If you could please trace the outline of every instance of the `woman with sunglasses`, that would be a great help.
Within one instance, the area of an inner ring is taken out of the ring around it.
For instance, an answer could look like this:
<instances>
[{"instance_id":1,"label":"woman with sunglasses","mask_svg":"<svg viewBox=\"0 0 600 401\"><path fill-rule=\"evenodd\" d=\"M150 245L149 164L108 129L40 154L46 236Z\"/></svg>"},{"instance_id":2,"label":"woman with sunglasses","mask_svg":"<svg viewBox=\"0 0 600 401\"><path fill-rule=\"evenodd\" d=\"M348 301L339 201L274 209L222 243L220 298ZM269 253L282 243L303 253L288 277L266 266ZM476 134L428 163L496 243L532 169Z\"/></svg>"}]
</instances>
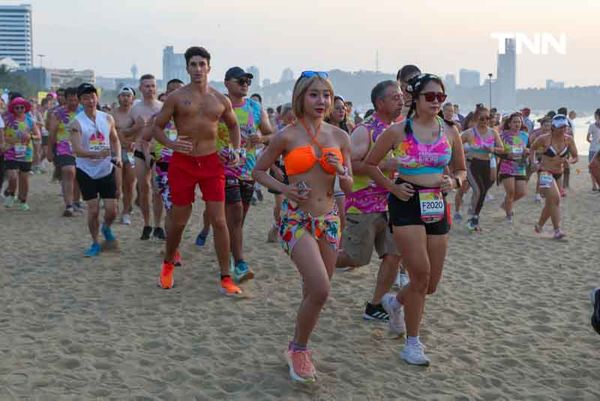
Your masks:
<instances>
[{"instance_id":1,"label":"woman with sunglasses","mask_svg":"<svg viewBox=\"0 0 600 401\"><path fill-rule=\"evenodd\" d=\"M480 231L479 222L479 216L488 191L491 187L493 183L491 179L490 166L490 160L494 152L502 150L503 148L502 140L497 132L488 126L490 115L489 110L483 106L476 109L473 116L474 126L461 134L462 142L469 145L469 149L471 160L468 166L468 172L467 177L471 187L473 188L473 193L471 205L472 216L467 223L467 228L471 231Z\"/></svg>"},{"instance_id":2,"label":"woman with sunglasses","mask_svg":"<svg viewBox=\"0 0 600 401\"><path fill-rule=\"evenodd\" d=\"M501 207L505 210L507 222L513 223L513 209L514 203L525 196L527 180L526 173L526 161L529 150L527 148L528 138L528 134L523 130L524 126L522 116L520 112L516 112L511 114L504 119L502 126L502 132L500 136L503 142L504 149L496 152L500 157L499 173L498 180L503 184L505 191L505 197Z\"/></svg>"},{"instance_id":3,"label":"woman with sunglasses","mask_svg":"<svg viewBox=\"0 0 600 401\"><path fill-rule=\"evenodd\" d=\"M390 311L390 326L396 326L404 319L407 333L406 344L400 355L407 363L424 366L431 362L424 352L424 347L419 338L419 331L424 309L426 296L434 293L441 278L448 242L448 233L450 229L450 211L445 197L448 192L461 186L462 181L466 179L466 171L463 147L457 128L447 124L437 115L446 97L444 85L439 76L424 74L410 80L406 88L411 95L411 103L406 120L390 127L379 137L366 160L368 175L379 185L389 191L389 217L394 239L403 257L403 264L409 273L410 283L395 296L388 293L382 300ZM398 163L398 178L394 182L381 172L378 164L392 148Z\"/></svg>"},{"instance_id":4,"label":"woman with sunglasses","mask_svg":"<svg viewBox=\"0 0 600 401\"><path fill-rule=\"evenodd\" d=\"M344 131L325 122L325 118L331 109L334 95L332 86L325 72L304 71L295 83L292 98L292 107L298 122L283 129L279 134L274 136L254 168L253 175L258 182L267 187L283 193L286 197L282 207L283 214L279 230L282 247L290 256L301 275L303 296L297 316L295 334L285 353L292 379L301 382L314 381L316 372L311 360L311 355L307 348L309 338L316 325L320 313L329 295L331 278L335 267L340 237L340 223L333 197L334 182L337 176L343 192L350 192L352 188L350 145L349 137ZM269 175L268 170L281 155L289 179L289 185L279 181Z\"/></svg>"},{"instance_id":5,"label":"woman with sunglasses","mask_svg":"<svg viewBox=\"0 0 600 401\"><path fill-rule=\"evenodd\" d=\"M7 171L8 187L5 193L6 197L3 205L8 208L12 207L15 202L15 195L18 186L18 196L17 200L19 209L27 212L30 208L27 203L27 199L29 187L29 173L32 169L33 155L33 138L40 136L38 128L31 114L31 104L25 99L21 97L16 97L9 102L8 111L3 117L5 124L4 140L6 149L4 157L5 170Z\"/></svg>"},{"instance_id":6,"label":"woman with sunglasses","mask_svg":"<svg viewBox=\"0 0 600 401\"><path fill-rule=\"evenodd\" d=\"M558 184L564 171L564 166L565 162L572 164L577 163L578 159L577 150L573 136L567 134L569 123L566 116L559 114L552 118L551 123L551 133L539 136L533 143L531 147L530 161L539 172L540 192L545 199L545 203L538 222L535 226L536 233L542 233L544 224L550 217L554 230L554 239L562 239L565 235L560 228L560 189ZM537 150L542 152L541 162L537 163L536 156ZM570 159L569 155L574 155Z\"/></svg>"}]
</instances>

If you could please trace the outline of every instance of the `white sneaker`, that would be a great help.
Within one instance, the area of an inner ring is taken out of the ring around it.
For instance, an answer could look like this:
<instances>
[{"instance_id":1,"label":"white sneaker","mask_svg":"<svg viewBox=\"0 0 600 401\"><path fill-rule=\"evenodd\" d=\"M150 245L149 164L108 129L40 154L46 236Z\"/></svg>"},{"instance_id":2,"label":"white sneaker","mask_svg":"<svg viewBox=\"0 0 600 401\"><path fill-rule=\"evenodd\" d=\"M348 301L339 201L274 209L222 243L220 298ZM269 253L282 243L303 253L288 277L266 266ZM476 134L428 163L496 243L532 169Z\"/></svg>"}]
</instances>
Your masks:
<instances>
[{"instance_id":1,"label":"white sneaker","mask_svg":"<svg viewBox=\"0 0 600 401\"><path fill-rule=\"evenodd\" d=\"M408 274L406 272L400 271L397 276L397 280L401 288L404 287L408 286L410 281Z\"/></svg>"},{"instance_id":2,"label":"white sneaker","mask_svg":"<svg viewBox=\"0 0 600 401\"><path fill-rule=\"evenodd\" d=\"M131 218L129 214L123 214L121 218L121 224L126 225L131 225Z\"/></svg>"},{"instance_id":3,"label":"white sneaker","mask_svg":"<svg viewBox=\"0 0 600 401\"><path fill-rule=\"evenodd\" d=\"M404 349L400 352L400 356L403 360L409 364L413 365L424 366L429 366L431 360L424 354L424 346L420 343L416 345L405 345Z\"/></svg>"},{"instance_id":4,"label":"white sneaker","mask_svg":"<svg viewBox=\"0 0 600 401\"><path fill-rule=\"evenodd\" d=\"M12 195L8 195L4 200L4 207L9 208L13 207L15 203L15 197Z\"/></svg>"},{"instance_id":5,"label":"white sneaker","mask_svg":"<svg viewBox=\"0 0 600 401\"><path fill-rule=\"evenodd\" d=\"M542 202L542 198L540 194L538 193L537 192L534 198L535 203L540 203Z\"/></svg>"},{"instance_id":6,"label":"white sneaker","mask_svg":"<svg viewBox=\"0 0 600 401\"><path fill-rule=\"evenodd\" d=\"M394 308L393 306L395 302L396 295L391 293L386 293L383 297L381 301L382 306L389 315L389 320L388 322L390 331L397 335L401 335L406 332L406 328L404 318L403 308L402 306Z\"/></svg>"}]
</instances>

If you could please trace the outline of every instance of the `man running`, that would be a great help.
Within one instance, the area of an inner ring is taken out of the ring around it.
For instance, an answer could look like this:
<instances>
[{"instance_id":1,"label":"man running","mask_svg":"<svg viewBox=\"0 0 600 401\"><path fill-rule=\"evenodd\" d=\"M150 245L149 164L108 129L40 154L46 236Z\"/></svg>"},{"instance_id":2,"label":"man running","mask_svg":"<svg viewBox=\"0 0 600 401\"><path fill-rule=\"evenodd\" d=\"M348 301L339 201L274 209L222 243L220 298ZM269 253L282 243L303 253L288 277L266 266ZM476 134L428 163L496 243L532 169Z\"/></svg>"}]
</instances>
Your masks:
<instances>
[{"instance_id":1,"label":"man running","mask_svg":"<svg viewBox=\"0 0 600 401\"><path fill-rule=\"evenodd\" d=\"M221 292L227 296L240 294L241 290L234 283L229 274L229 236L225 215L225 180L223 163L217 154L217 127L221 120L227 125L234 150L223 153L231 164L238 164L240 148L240 129L229 99L215 89L208 86L208 75L210 71L210 53L202 47L190 47L185 53L187 71L190 76L191 83L170 94L154 122L154 134L156 139L174 151L170 162L168 175L172 204L171 219L166 245L166 252L159 280L160 286L165 289L173 288L174 282L173 274L176 253L180 243L183 231L191 214L196 185L200 186L214 232L215 246L221 273ZM172 118L175 123L179 136L174 142L166 136L164 129Z\"/></svg>"},{"instance_id":2,"label":"man running","mask_svg":"<svg viewBox=\"0 0 600 401\"><path fill-rule=\"evenodd\" d=\"M364 160L377 139L387 127L400 116L403 106L402 94L398 82L389 80L378 83L371 92L371 98L375 111L370 117L356 127L351 135L352 165L354 180L352 191L346 198L346 225L343 233L344 249L338 253L337 266L342 267L350 266L355 267L366 265L370 263L373 247L378 252L381 262L374 293L371 302L367 302L363 317L367 320L389 320L389 313L382 304L382 299L394 283L400 263L400 255L388 226L387 211L388 192L364 175ZM391 158L380 164L380 169L392 177L397 167L395 160Z\"/></svg>"},{"instance_id":3,"label":"man running","mask_svg":"<svg viewBox=\"0 0 600 401\"><path fill-rule=\"evenodd\" d=\"M71 143L68 128L74 120L76 116L82 109L80 105L77 90L77 88L70 88L64 90L65 100L65 104L54 109L48 114L49 147L50 151L47 156L48 160L55 163L56 168L60 169L61 185L65 209L62 216L68 217L72 217L75 211L74 206L74 201L80 199L80 193L75 179L76 169L76 162Z\"/></svg>"},{"instance_id":4,"label":"man running","mask_svg":"<svg viewBox=\"0 0 600 401\"><path fill-rule=\"evenodd\" d=\"M243 225L252 200L255 184L251 174L256 162L256 153L257 145L262 144L272 132L268 117L265 111L259 103L247 97L253 75L246 72L240 67L232 67L225 73L225 83L240 129L242 146L246 153L239 166L225 166L226 185L225 189L226 203L226 216L234 265L233 269L234 281L239 282L253 278L254 274L245 261L243 255ZM229 146L226 124L219 124L219 148Z\"/></svg>"},{"instance_id":5,"label":"man running","mask_svg":"<svg viewBox=\"0 0 600 401\"><path fill-rule=\"evenodd\" d=\"M134 126L134 121L131 115L131 111L134 99L136 94L133 88L126 86L119 90L118 95L118 102L119 106L113 110L111 114L114 120L121 147L121 154L122 168L116 171L117 192L122 192L123 206L121 218L121 223L127 225L131 225L131 217L133 193L136 179L134 164L135 164L135 158L133 154L134 144L136 132Z\"/></svg>"},{"instance_id":6,"label":"man running","mask_svg":"<svg viewBox=\"0 0 600 401\"><path fill-rule=\"evenodd\" d=\"M70 129L71 133L71 142L76 159L76 178L79 184L84 200L87 204L88 215L87 220L89 229L93 242L89 249L84 254L88 257L98 256L101 250L98 239L99 235L99 197L104 203L104 221L101 228L102 233L107 243L117 241L110 227L116 217L116 189L114 165L121 167L121 149L113 118L108 114L97 110L98 100L96 88L87 82L79 86L77 91L79 100L83 106L83 111L78 113ZM117 156L111 158L111 152Z\"/></svg>"},{"instance_id":7,"label":"man running","mask_svg":"<svg viewBox=\"0 0 600 401\"><path fill-rule=\"evenodd\" d=\"M140 85L139 89L142 94L142 101L133 106L131 113L131 117L134 122L132 130L135 134L134 155L137 159L135 165L135 169L139 192L140 207L144 223L142 235L140 239L144 240L148 240L151 234L158 239L165 239L164 231L161 226L162 208L162 203L159 208L154 208L155 213L154 218L155 227L153 231L150 225L150 210L152 163L148 142L142 139L144 133L152 128L152 118L162 109L162 103L156 99L157 93L155 76L149 74L145 74L140 77ZM160 197L153 200L160 202Z\"/></svg>"}]
</instances>

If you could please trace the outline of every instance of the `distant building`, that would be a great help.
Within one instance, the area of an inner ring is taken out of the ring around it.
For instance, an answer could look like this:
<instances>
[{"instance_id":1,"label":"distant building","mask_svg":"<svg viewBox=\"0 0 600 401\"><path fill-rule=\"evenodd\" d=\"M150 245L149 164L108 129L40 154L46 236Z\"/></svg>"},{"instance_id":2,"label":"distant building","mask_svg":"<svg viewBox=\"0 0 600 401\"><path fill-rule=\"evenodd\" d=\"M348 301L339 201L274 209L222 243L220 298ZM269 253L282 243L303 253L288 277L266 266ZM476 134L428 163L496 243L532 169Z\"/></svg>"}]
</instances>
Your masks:
<instances>
[{"instance_id":1,"label":"distant building","mask_svg":"<svg viewBox=\"0 0 600 401\"><path fill-rule=\"evenodd\" d=\"M246 71L254 76L252 85L255 87L260 87L261 85L260 75L260 71L258 67L254 66L249 66Z\"/></svg>"},{"instance_id":2,"label":"distant building","mask_svg":"<svg viewBox=\"0 0 600 401\"><path fill-rule=\"evenodd\" d=\"M20 65L14 60L10 57L3 57L5 58L0 58L0 67L4 67L6 70L10 71L14 71L20 69Z\"/></svg>"},{"instance_id":3,"label":"distant building","mask_svg":"<svg viewBox=\"0 0 600 401\"><path fill-rule=\"evenodd\" d=\"M546 89L564 89L565 85L564 81L556 81L549 79L547 79L546 82Z\"/></svg>"},{"instance_id":4,"label":"distant building","mask_svg":"<svg viewBox=\"0 0 600 401\"><path fill-rule=\"evenodd\" d=\"M271 80L269 79L264 79L262 82L262 87L267 87L271 85Z\"/></svg>"},{"instance_id":5,"label":"distant building","mask_svg":"<svg viewBox=\"0 0 600 401\"><path fill-rule=\"evenodd\" d=\"M130 67L130 71L132 75L132 79L137 80L138 78L138 68L136 64L133 64L131 68Z\"/></svg>"},{"instance_id":6,"label":"distant building","mask_svg":"<svg viewBox=\"0 0 600 401\"><path fill-rule=\"evenodd\" d=\"M126 86L132 87L137 90L139 86L139 79L127 78L115 78L115 85L112 89L118 90L123 87ZM157 84L158 86L158 82L157 80Z\"/></svg>"},{"instance_id":7,"label":"distant building","mask_svg":"<svg viewBox=\"0 0 600 401\"><path fill-rule=\"evenodd\" d=\"M481 80L479 71L473 70L464 69L460 69L459 74L459 83L461 87L468 88L472 88L479 87Z\"/></svg>"},{"instance_id":8,"label":"distant building","mask_svg":"<svg viewBox=\"0 0 600 401\"><path fill-rule=\"evenodd\" d=\"M32 68L27 70L20 70L18 73L25 77L33 87L41 89L53 89L70 87L74 87L86 82L89 83L96 84L96 78L93 70L84 70L78 71L71 69L58 69L36 68Z\"/></svg>"},{"instance_id":9,"label":"distant building","mask_svg":"<svg viewBox=\"0 0 600 401\"><path fill-rule=\"evenodd\" d=\"M516 43L514 39L505 39L505 54L498 54L497 68L496 93L497 105L501 110L514 109L516 105Z\"/></svg>"},{"instance_id":10,"label":"distant building","mask_svg":"<svg viewBox=\"0 0 600 401\"><path fill-rule=\"evenodd\" d=\"M294 76L293 71L289 68L285 68L282 72L280 82L287 82L292 81L294 80Z\"/></svg>"},{"instance_id":11,"label":"distant building","mask_svg":"<svg viewBox=\"0 0 600 401\"><path fill-rule=\"evenodd\" d=\"M116 78L104 77L97 76L96 79L96 86L105 90L113 90L117 89Z\"/></svg>"},{"instance_id":12,"label":"distant building","mask_svg":"<svg viewBox=\"0 0 600 401\"><path fill-rule=\"evenodd\" d=\"M25 4L19 5L0 5L0 59L9 57L19 64L20 69L30 69L33 65L32 24L32 10L31 5Z\"/></svg>"},{"instance_id":13,"label":"distant building","mask_svg":"<svg viewBox=\"0 0 600 401\"><path fill-rule=\"evenodd\" d=\"M446 74L445 78L444 79L444 83L448 91L452 91L456 88L457 84L456 82L456 78L454 74Z\"/></svg>"},{"instance_id":14,"label":"distant building","mask_svg":"<svg viewBox=\"0 0 600 401\"><path fill-rule=\"evenodd\" d=\"M174 49L173 46L166 46L163 51L163 81L167 82L172 79L179 79L184 82L188 82L189 78L189 74L187 73L186 66L185 58L183 53L174 53Z\"/></svg>"}]
</instances>

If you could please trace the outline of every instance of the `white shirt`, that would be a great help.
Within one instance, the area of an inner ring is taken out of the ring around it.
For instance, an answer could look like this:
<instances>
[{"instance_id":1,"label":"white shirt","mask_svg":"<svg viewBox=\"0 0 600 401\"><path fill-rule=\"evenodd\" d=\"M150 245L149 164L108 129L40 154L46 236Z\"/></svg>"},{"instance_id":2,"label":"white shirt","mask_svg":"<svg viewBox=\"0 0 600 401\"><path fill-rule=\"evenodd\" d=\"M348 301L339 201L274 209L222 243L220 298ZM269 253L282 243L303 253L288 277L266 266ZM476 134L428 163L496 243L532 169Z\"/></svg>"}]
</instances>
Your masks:
<instances>
[{"instance_id":1,"label":"white shirt","mask_svg":"<svg viewBox=\"0 0 600 401\"><path fill-rule=\"evenodd\" d=\"M105 149L110 149L110 124L108 118L108 114L100 111L96 111L95 121L92 121L85 113L85 111L81 111L74 119L79 122L82 137L81 144L83 149L96 152ZM111 174L113 168L110 155L102 159L95 159L80 157L76 157L76 167L84 172L93 179L97 179L105 177Z\"/></svg>"},{"instance_id":2,"label":"white shirt","mask_svg":"<svg viewBox=\"0 0 600 401\"><path fill-rule=\"evenodd\" d=\"M596 152L600 150L600 129L595 123L591 123L588 129L588 134L591 135L590 152Z\"/></svg>"}]
</instances>

